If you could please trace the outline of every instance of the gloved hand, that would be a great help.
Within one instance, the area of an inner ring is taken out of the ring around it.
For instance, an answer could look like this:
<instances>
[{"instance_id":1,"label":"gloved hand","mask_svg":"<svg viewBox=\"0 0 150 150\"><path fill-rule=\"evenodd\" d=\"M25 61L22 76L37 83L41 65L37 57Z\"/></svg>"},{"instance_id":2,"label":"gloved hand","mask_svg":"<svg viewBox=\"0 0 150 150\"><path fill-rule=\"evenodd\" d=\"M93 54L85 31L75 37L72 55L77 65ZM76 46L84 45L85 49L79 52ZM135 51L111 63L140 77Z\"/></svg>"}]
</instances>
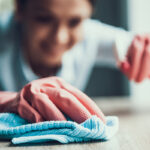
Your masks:
<instances>
[{"instance_id":1,"label":"gloved hand","mask_svg":"<svg viewBox=\"0 0 150 150\"><path fill-rule=\"evenodd\" d=\"M120 67L123 73L127 76L129 80L134 80L136 82L140 82L149 77L150 77L150 35L146 34L148 35L139 35L135 36L135 37L132 42L128 50L127 57L126 55L126 60L123 62L122 62Z\"/></svg>"},{"instance_id":2,"label":"gloved hand","mask_svg":"<svg viewBox=\"0 0 150 150\"><path fill-rule=\"evenodd\" d=\"M11 93L5 92L8 96L4 99L11 99L11 104L9 108L3 109L3 111L8 112L10 111L8 110L16 110L16 113L19 113L20 116L25 119L31 122L39 122L47 120L66 120L66 119L63 113L67 115L73 120L79 123L80 123L91 117L92 115L96 115L98 117L105 123L105 118L103 114L96 104L87 96L79 90L67 83L62 79L57 77L50 77L46 78L40 79L33 81L25 86L18 94L14 95L16 93ZM6 94L2 94L4 95L0 97L0 101L2 101L2 97ZM13 94L12 100L11 98L10 98L12 94Z\"/></svg>"}]
</instances>

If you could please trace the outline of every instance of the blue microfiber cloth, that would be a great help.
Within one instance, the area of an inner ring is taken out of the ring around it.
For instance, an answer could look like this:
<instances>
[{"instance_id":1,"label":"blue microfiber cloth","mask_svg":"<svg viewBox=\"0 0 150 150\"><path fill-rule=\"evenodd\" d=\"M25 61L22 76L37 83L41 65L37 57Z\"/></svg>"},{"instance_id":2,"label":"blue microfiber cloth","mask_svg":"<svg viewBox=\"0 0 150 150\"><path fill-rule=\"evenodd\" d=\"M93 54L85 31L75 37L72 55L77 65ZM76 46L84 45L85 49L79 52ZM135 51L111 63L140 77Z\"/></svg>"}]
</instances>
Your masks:
<instances>
[{"instance_id":1,"label":"blue microfiber cloth","mask_svg":"<svg viewBox=\"0 0 150 150\"><path fill-rule=\"evenodd\" d=\"M96 116L92 116L91 118L80 124L77 123L72 121L48 121L37 123L29 123L16 114L10 113L0 113L0 139L12 139L12 143L14 144L29 143L36 143L52 141L57 141L61 143L80 142L86 141L103 140L107 140L109 139L117 132L119 124L118 122L118 118L112 116L106 117L106 125L97 117Z\"/></svg>"}]
</instances>

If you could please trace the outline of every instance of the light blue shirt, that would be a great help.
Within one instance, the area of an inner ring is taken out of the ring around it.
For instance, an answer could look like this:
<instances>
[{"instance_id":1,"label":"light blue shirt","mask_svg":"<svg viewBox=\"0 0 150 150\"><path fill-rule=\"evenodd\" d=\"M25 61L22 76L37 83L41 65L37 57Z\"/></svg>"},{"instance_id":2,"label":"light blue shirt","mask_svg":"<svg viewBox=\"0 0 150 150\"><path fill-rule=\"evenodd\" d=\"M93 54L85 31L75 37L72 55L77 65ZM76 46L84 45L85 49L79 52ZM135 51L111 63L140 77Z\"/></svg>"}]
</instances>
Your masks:
<instances>
[{"instance_id":1,"label":"light blue shirt","mask_svg":"<svg viewBox=\"0 0 150 150\"><path fill-rule=\"evenodd\" d=\"M81 90L84 90L89 78L93 67L96 61L99 64L105 65L113 67L116 67L116 61L114 51L114 47L117 39L121 39L123 37L127 38L128 35L127 32L122 29L114 27L107 25L95 20L88 19L83 22L84 37L82 41L74 46L73 48L64 54L62 61L62 66L57 73L57 76L64 78L68 82ZM31 69L29 65L26 61L21 51L19 40L20 32L19 25L15 21L13 15L9 14L5 14L0 17L0 90L9 91L18 91L26 84L31 81L39 78Z\"/></svg>"}]
</instances>

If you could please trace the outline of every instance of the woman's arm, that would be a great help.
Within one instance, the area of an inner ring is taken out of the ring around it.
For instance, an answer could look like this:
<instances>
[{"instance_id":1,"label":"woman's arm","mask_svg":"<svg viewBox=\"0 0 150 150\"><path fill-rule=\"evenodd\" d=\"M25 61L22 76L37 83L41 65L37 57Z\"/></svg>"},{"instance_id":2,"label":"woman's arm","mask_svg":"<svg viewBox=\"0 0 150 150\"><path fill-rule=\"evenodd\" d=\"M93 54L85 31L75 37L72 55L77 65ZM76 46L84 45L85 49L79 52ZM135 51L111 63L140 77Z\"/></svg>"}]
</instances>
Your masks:
<instances>
[{"instance_id":1,"label":"woman's arm","mask_svg":"<svg viewBox=\"0 0 150 150\"><path fill-rule=\"evenodd\" d=\"M119 28L104 24L98 21L89 21L88 30L86 30L89 35L88 37L90 37L89 43L91 43L95 49L95 51L94 52L91 45L90 51L91 49L91 54L94 53L99 64L110 66L115 66L121 69L121 70L128 78L128 79L132 80L136 82L140 82L144 80L145 79L150 77L150 47L150 34L139 34L139 35L136 33L128 32L120 28Z\"/></svg>"},{"instance_id":2,"label":"woman's arm","mask_svg":"<svg viewBox=\"0 0 150 150\"><path fill-rule=\"evenodd\" d=\"M130 45L133 38L133 33L127 31L121 28L108 25L97 20L93 20L89 19L85 24L86 32L88 38L87 39L92 46L91 47L89 43L90 50L89 48L89 53L93 54L95 55L95 59L97 64L102 65L113 67L118 67L118 59L119 61L124 58L126 53L127 53L129 45ZM119 57L116 57L117 56Z\"/></svg>"},{"instance_id":3,"label":"woman's arm","mask_svg":"<svg viewBox=\"0 0 150 150\"><path fill-rule=\"evenodd\" d=\"M10 112L17 113L17 93L15 92L4 92L0 91L0 112Z\"/></svg>"}]
</instances>

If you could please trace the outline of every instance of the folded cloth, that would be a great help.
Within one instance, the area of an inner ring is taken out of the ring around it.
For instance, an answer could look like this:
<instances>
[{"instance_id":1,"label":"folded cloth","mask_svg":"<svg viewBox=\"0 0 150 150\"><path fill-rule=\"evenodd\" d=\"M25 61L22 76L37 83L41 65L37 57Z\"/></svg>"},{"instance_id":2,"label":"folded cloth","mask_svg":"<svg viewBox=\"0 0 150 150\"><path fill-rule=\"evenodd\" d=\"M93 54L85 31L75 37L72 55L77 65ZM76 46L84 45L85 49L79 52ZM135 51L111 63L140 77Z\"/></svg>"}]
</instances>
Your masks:
<instances>
[{"instance_id":1,"label":"folded cloth","mask_svg":"<svg viewBox=\"0 0 150 150\"><path fill-rule=\"evenodd\" d=\"M101 140L107 140L111 138L118 130L119 123L118 122L118 118L114 116L110 116L106 117L106 124L105 124L96 116L92 116L91 118L80 124L77 123L72 121L47 121L36 123L29 123L25 120L16 114L12 113L0 113L0 139L11 139L13 144L30 143L36 143L52 141L57 141L61 143L80 142L86 141Z\"/></svg>"}]
</instances>

